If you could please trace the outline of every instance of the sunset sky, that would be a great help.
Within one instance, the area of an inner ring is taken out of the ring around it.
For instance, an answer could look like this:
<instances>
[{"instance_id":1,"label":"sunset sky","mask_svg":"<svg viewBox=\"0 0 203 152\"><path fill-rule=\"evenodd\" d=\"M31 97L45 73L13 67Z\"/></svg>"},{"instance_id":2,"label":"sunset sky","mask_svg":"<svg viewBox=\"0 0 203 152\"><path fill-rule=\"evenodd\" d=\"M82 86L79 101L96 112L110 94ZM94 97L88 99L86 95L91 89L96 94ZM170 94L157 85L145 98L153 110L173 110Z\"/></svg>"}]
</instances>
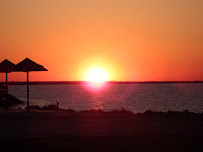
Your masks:
<instances>
[{"instance_id":1,"label":"sunset sky","mask_svg":"<svg viewBox=\"0 0 203 152\"><path fill-rule=\"evenodd\" d=\"M32 72L30 75L30 81L69 81L85 80L85 76L88 71L93 68L100 68L104 70L108 73L108 80L123 81L184 81L203 80L203 0L0 0L0 62L7 59L16 64L27 57L40 64L49 70L48 72ZM11 73L9 76L9 81L26 81L26 73ZM0 81L5 81L5 75L0 73Z\"/></svg>"}]
</instances>

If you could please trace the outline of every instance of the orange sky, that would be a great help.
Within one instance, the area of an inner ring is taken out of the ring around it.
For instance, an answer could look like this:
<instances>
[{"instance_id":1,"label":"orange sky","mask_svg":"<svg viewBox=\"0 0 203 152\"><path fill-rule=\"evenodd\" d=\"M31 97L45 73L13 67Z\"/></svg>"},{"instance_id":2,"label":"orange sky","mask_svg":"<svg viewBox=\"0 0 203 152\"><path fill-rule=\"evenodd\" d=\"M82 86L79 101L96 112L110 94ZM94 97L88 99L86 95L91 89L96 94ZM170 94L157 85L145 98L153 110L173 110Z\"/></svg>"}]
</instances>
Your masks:
<instances>
[{"instance_id":1,"label":"orange sky","mask_svg":"<svg viewBox=\"0 0 203 152\"><path fill-rule=\"evenodd\" d=\"M42 65L50 71L46 72L32 72L30 75L30 81L55 81L84 80L85 73L92 67L100 67L106 70L109 75L109 80L124 81L170 81L203 80L203 0L93 0L0 0L0 62L7 59L16 64L27 57ZM26 81L26 73L11 73L9 76L9 81ZM5 75L0 73L0 81L4 81Z\"/></svg>"}]
</instances>

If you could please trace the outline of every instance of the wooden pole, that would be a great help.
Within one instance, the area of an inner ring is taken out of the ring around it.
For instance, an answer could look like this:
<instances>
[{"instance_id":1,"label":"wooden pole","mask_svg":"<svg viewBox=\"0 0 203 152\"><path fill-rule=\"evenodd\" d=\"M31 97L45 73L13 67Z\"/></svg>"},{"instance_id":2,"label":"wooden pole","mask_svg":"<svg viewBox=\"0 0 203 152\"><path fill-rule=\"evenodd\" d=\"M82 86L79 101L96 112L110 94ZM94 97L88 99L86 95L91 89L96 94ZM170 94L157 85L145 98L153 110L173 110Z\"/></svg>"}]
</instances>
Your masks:
<instances>
[{"instance_id":1,"label":"wooden pole","mask_svg":"<svg viewBox=\"0 0 203 152\"><path fill-rule=\"evenodd\" d=\"M29 108L29 71L27 71L27 111L31 110Z\"/></svg>"},{"instance_id":2,"label":"wooden pole","mask_svg":"<svg viewBox=\"0 0 203 152\"><path fill-rule=\"evenodd\" d=\"M8 73L6 73L6 93L8 93Z\"/></svg>"},{"instance_id":3,"label":"wooden pole","mask_svg":"<svg viewBox=\"0 0 203 152\"><path fill-rule=\"evenodd\" d=\"M5 101L7 105L8 99L7 100L8 97L8 85L7 82L8 78L7 74L9 73L6 73L6 88ZM8 107L7 108L8 110Z\"/></svg>"}]
</instances>

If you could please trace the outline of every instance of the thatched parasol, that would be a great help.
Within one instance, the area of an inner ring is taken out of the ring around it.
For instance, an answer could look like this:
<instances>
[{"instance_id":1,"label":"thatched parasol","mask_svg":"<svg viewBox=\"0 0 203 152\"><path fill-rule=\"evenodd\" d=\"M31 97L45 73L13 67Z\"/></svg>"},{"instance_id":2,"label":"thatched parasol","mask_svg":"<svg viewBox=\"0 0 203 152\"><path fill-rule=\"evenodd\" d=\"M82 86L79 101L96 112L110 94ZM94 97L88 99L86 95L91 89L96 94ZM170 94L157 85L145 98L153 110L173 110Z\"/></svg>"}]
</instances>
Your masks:
<instances>
[{"instance_id":1,"label":"thatched parasol","mask_svg":"<svg viewBox=\"0 0 203 152\"><path fill-rule=\"evenodd\" d=\"M18 72L26 72L27 74L27 109L29 112L29 72L32 71L49 71L43 67L43 66L36 63L28 58L25 59L16 65L16 67L15 71Z\"/></svg>"},{"instance_id":2,"label":"thatched parasol","mask_svg":"<svg viewBox=\"0 0 203 152\"><path fill-rule=\"evenodd\" d=\"M8 83L7 85L8 78L7 74L15 70L15 64L14 64L8 60L6 58L4 61L0 63L0 73L6 73L6 93L8 93Z\"/></svg>"}]
</instances>

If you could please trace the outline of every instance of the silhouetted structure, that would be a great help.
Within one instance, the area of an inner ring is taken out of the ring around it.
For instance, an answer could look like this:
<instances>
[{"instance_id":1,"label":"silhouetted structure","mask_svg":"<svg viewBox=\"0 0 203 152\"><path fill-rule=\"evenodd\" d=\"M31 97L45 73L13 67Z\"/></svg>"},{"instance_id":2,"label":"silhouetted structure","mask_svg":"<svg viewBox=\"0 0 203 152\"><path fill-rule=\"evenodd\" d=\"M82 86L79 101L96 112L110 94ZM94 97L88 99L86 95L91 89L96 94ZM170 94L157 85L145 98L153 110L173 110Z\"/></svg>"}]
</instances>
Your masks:
<instances>
[{"instance_id":1,"label":"silhouetted structure","mask_svg":"<svg viewBox=\"0 0 203 152\"><path fill-rule=\"evenodd\" d=\"M15 71L18 72L26 72L27 74L27 111L29 111L29 72L32 71L49 71L43 67L43 66L36 63L28 58L27 58L25 59L16 65Z\"/></svg>"},{"instance_id":2,"label":"silhouetted structure","mask_svg":"<svg viewBox=\"0 0 203 152\"><path fill-rule=\"evenodd\" d=\"M15 64L14 64L6 59L4 61L0 63L0 73L6 73L6 93L8 93L8 83L7 85L8 77L8 73L9 73L15 70Z\"/></svg>"}]
</instances>

